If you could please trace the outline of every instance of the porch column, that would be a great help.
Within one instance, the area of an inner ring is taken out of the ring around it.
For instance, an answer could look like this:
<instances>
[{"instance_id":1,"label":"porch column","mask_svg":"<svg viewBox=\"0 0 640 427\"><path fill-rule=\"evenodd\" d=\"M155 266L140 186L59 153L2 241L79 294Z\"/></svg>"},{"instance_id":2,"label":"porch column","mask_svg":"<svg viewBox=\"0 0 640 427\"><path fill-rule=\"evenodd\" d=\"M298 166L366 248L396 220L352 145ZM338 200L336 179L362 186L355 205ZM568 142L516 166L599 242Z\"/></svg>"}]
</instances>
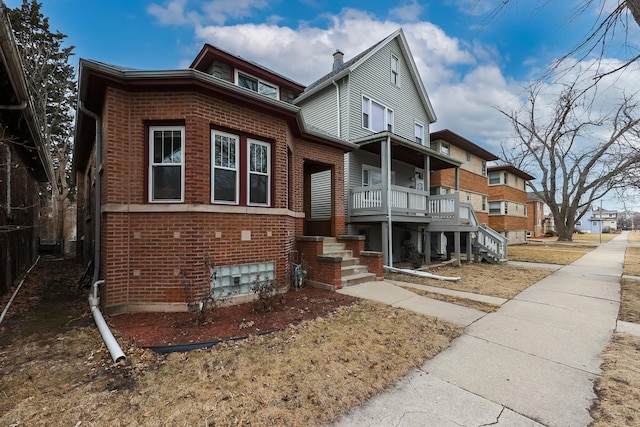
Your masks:
<instances>
[{"instance_id":1,"label":"porch column","mask_svg":"<svg viewBox=\"0 0 640 427\"><path fill-rule=\"evenodd\" d=\"M472 258L471 259L472 250L472 234L471 232L467 232L466 246L467 262L471 264Z\"/></svg>"},{"instance_id":2,"label":"porch column","mask_svg":"<svg viewBox=\"0 0 640 427\"><path fill-rule=\"evenodd\" d=\"M424 245L423 249L425 256L426 262L428 263L430 262L431 254L431 232L428 231L428 225L425 229L424 236Z\"/></svg>"},{"instance_id":3,"label":"porch column","mask_svg":"<svg viewBox=\"0 0 640 427\"><path fill-rule=\"evenodd\" d=\"M461 248L460 237L461 233L459 231L455 231L454 234L454 245L455 257L458 264L459 266L461 263Z\"/></svg>"},{"instance_id":4,"label":"porch column","mask_svg":"<svg viewBox=\"0 0 640 427\"><path fill-rule=\"evenodd\" d=\"M386 265L391 266L392 263L391 258L391 254L389 250L389 231L388 229L389 227L387 222L381 222L382 237L382 241L383 259L383 264Z\"/></svg>"},{"instance_id":5,"label":"porch column","mask_svg":"<svg viewBox=\"0 0 640 427\"><path fill-rule=\"evenodd\" d=\"M424 157L424 166L423 166L425 173L424 181L425 183L425 191L430 194L430 156L426 155Z\"/></svg>"},{"instance_id":6,"label":"porch column","mask_svg":"<svg viewBox=\"0 0 640 427\"><path fill-rule=\"evenodd\" d=\"M385 261L389 264L385 264L393 267L392 230L391 193L391 168L392 164L391 155L391 140L389 135L385 140L381 141L381 161L382 183L382 205L386 213L386 231L384 226L383 229L383 252L387 254ZM385 237L387 241L385 245Z\"/></svg>"}]
</instances>

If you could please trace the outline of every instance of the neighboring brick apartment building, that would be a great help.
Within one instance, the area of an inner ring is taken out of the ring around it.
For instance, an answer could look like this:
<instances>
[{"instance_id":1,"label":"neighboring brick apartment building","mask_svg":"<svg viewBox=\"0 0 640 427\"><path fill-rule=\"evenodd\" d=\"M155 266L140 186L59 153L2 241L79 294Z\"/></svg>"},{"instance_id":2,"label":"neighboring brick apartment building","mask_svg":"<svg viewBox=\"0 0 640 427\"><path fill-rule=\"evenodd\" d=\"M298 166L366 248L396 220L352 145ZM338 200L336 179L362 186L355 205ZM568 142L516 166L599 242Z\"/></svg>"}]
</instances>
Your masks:
<instances>
[{"instance_id":1,"label":"neighboring brick apartment building","mask_svg":"<svg viewBox=\"0 0 640 427\"><path fill-rule=\"evenodd\" d=\"M477 217L479 224L489 224L488 201L489 189L487 175L487 162L498 160L497 156L459 135L449 130L442 130L431 133L430 145L432 149L447 155L461 162L458 178L459 182L457 187L460 195L460 202L471 204ZM430 184L430 194L435 195L450 194L456 191L456 169L432 170Z\"/></svg>"},{"instance_id":2,"label":"neighboring brick apartment building","mask_svg":"<svg viewBox=\"0 0 640 427\"><path fill-rule=\"evenodd\" d=\"M50 181L53 176L53 168L40 132L39 125L31 95L28 90L22 64L17 49L12 29L2 4L0 2L0 189L0 294L5 293L12 285L14 280L28 269L37 260L39 235L39 183Z\"/></svg>"},{"instance_id":3,"label":"neighboring brick apartment building","mask_svg":"<svg viewBox=\"0 0 640 427\"><path fill-rule=\"evenodd\" d=\"M534 193L530 192L527 195L527 221L528 219L527 231L530 233L530 237L540 237L545 235L546 231L545 205L546 206L545 202Z\"/></svg>"},{"instance_id":4,"label":"neighboring brick apartment building","mask_svg":"<svg viewBox=\"0 0 640 427\"><path fill-rule=\"evenodd\" d=\"M509 244L526 243L528 224L526 181L536 178L513 166L508 165L488 166L489 190L489 226L507 237Z\"/></svg>"},{"instance_id":5,"label":"neighboring brick apartment building","mask_svg":"<svg viewBox=\"0 0 640 427\"><path fill-rule=\"evenodd\" d=\"M326 227L333 237L344 233L344 198L343 160L345 152L354 149L354 144L306 128L299 109L290 103L304 87L269 70L206 44L189 69L168 71L144 71L127 69L87 60L79 61L79 111L76 129L74 163L78 187L78 240L85 242L79 250L87 263L100 250L96 263L105 284L101 292L103 306L108 313L142 310L184 310L194 291L222 296L248 295L256 278L273 279L278 286L288 285L289 255L294 249L296 236L303 236L310 213L309 176L320 171L330 171L332 185L328 195L331 214ZM102 230L96 241L93 230Z\"/></svg>"}]
</instances>

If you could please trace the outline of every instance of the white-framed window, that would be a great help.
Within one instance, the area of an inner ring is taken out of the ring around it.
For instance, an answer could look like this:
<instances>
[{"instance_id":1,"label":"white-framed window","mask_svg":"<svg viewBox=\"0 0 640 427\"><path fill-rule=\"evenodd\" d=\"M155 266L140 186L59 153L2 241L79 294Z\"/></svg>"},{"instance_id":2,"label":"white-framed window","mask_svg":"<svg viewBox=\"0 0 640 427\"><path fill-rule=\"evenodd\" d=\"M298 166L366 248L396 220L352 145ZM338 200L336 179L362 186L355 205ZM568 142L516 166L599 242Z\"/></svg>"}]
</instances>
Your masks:
<instances>
[{"instance_id":1,"label":"white-framed window","mask_svg":"<svg viewBox=\"0 0 640 427\"><path fill-rule=\"evenodd\" d=\"M270 83L264 81L245 73L236 70L236 84L239 86L244 87L253 91L274 99L280 99L279 94L279 87Z\"/></svg>"},{"instance_id":2,"label":"white-framed window","mask_svg":"<svg viewBox=\"0 0 640 427\"><path fill-rule=\"evenodd\" d=\"M489 213L492 214L501 214L501 207L502 203L498 201L494 202L489 202Z\"/></svg>"},{"instance_id":3,"label":"white-framed window","mask_svg":"<svg viewBox=\"0 0 640 427\"><path fill-rule=\"evenodd\" d=\"M362 101L362 126L367 129L377 132L387 130L393 133L393 122L394 118L392 110L366 96L363 96Z\"/></svg>"},{"instance_id":4,"label":"white-framed window","mask_svg":"<svg viewBox=\"0 0 640 427\"><path fill-rule=\"evenodd\" d=\"M501 176L499 172L492 172L490 173L489 174L489 184L492 185L496 184L500 184L501 180Z\"/></svg>"},{"instance_id":5,"label":"white-framed window","mask_svg":"<svg viewBox=\"0 0 640 427\"><path fill-rule=\"evenodd\" d=\"M399 86L400 82L399 73L399 60L395 55L391 55L391 83L397 86Z\"/></svg>"},{"instance_id":6,"label":"white-framed window","mask_svg":"<svg viewBox=\"0 0 640 427\"><path fill-rule=\"evenodd\" d=\"M271 160L270 149L270 144L250 139L248 141L248 171L249 177L247 185L248 197L248 205L270 205Z\"/></svg>"},{"instance_id":7,"label":"white-framed window","mask_svg":"<svg viewBox=\"0 0 640 427\"><path fill-rule=\"evenodd\" d=\"M482 163L482 176L487 176L487 162L483 160Z\"/></svg>"},{"instance_id":8,"label":"white-framed window","mask_svg":"<svg viewBox=\"0 0 640 427\"><path fill-rule=\"evenodd\" d=\"M466 202L469 203L471 202L472 195L470 194L472 193L466 193Z\"/></svg>"},{"instance_id":9,"label":"white-framed window","mask_svg":"<svg viewBox=\"0 0 640 427\"><path fill-rule=\"evenodd\" d=\"M466 161L467 163L471 162L471 153L467 152L466 153Z\"/></svg>"},{"instance_id":10,"label":"white-framed window","mask_svg":"<svg viewBox=\"0 0 640 427\"><path fill-rule=\"evenodd\" d=\"M240 177L239 168L239 157L240 153L239 136L223 132L212 130L211 134L212 154L212 171L211 200L215 203L238 204L239 200L239 181Z\"/></svg>"},{"instance_id":11,"label":"white-framed window","mask_svg":"<svg viewBox=\"0 0 640 427\"><path fill-rule=\"evenodd\" d=\"M486 211L487 209L487 196L482 196L482 211Z\"/></svg>"},{"instance_id":12,"label":"white-framed window","mask_svg":"<svg viewBox=\"0 0 640 427\"><path fill-rule=\"evenodd\" d=\"M184 202L184 177L185 171L184 162L185 126L150 126L149 131L149 192L148 196L150 202Z\"/></svg>"},{"instance_id":13,"label":"white-framed window","mask_svg":"<svg viewBox=\"0 0 640 427\"><path fill-rule=\"evenodd\" d=\"M415 142L421 145L424 145L424 127L421 123L415 122L414 130L415 136Z\"/></svg>"},{"instance_id":14,"label":"white-framed window","mask_svg":"<svg viewBox=\"0 0 640 427\"><path fill-rule=\"evenodd\" d=\"M508 213L508 203L506 200L504 203L504 214L507 215Z\"/></svg>"},{"instance_id":15,"label":"white-framed window","mask_svg":"<svg viewBox=\"0 0 640 427\"><path fill-rule=\"evenodd\" d=\"M442 142L440 145L440 152L443 154L448 156L450 153L450 147L448 143L446 143Z\"/></svg>"},{"instance_id":16,"label":"white-framed window","mask_svg":"<svg viewBox=\"0 0 640 427\"><path fill-rule=\"evenodd\" d=\"M505 171L503 175L504 179L504 183L505 185L508 184L508 173L506 172Z\"/></svg>"}]
</instances>

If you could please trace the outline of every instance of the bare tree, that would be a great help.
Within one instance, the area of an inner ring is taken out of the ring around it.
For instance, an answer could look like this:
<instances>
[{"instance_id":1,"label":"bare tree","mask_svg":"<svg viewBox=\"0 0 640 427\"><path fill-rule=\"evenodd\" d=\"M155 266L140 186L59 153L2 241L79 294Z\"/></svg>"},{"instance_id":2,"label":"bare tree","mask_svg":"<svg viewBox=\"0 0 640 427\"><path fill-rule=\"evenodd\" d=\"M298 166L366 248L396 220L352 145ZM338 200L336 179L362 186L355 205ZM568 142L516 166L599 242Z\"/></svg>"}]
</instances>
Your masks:
<instances>
[{"instance_id":1,"label":"bare tree","mask_svg":"<svg viewBox=\"0 0 640 427\"><path fill-rule=\"evenodd\" d=\"M511 123L515 132L515 146L503 146L503 160L529 173L539 179L528 183L531 190L549 206L561 241L571 241L576 222L589 210L594 201L599 200L613 190L626 186L628 170L637 170L640 165L640 116L636 96L624 96L607 112L595 111L594 102L597 85L591 83L585 86L580 84L581 80L577 77L569 83L560 84L559 94L552 98L551 108L543 101L548 94L545 89L555 88L538 82L528 87L526 93L528 97L526 104L519 111L498 109Z\"/></svg>"},{"instance_id":2,"label":"bare tree","mask_svg":"<svg viewBox=\"0 0 640 427\"><path fill-rule=\"evenodd\" d=\"M567 59L575 57L579 62L595 55L602 60L605 56L607 50L611 49L615 42L621 40L623 45L628 48L629 53L627 58L622 59L622 64L613 70L609 69L595 75L595 79L600 79L608 75L624 69L640 59L637 46L629 46L627 39L628 32L631 25L640 26L640 0L579 0L572 16L579 17L596 10L598 11L593 24L572 49L549 67L549 73L543 77L547 77L565 63ZM502 0L498 6L493 9L485 19L485 24L495 19L509 8L513 3L519 4L518 0ZM527 3L535 10L540 10L552 4L552 0L539 0L535 2ZM476 4L480 4L480 0L476 0Z\"/></svg>"}]
</instances>

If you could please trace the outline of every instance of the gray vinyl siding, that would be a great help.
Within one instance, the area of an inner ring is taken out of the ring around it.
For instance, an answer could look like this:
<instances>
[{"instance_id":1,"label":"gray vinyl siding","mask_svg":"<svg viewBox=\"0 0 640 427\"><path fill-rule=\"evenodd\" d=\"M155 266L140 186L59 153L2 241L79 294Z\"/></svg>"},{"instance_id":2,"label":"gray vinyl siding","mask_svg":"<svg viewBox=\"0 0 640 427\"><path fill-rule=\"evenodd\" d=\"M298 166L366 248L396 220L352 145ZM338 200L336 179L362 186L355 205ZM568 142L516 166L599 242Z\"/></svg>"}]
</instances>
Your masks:
<instances>
[{"instance_id":1,"label":"gray vinyl siding","mask_svg":"<svg viewBox=\"0 0 640 427\"><path fill-rule=\"evenodd\" d=\"M424 137L428 143L429 127L429 122L426 110L420 99L419 91L410 75L406 60L396 39L384 46L363 64L352 72L349 87L349 114L350 133L348 137L352 140L369 135L372 132L362 127L362 95L367 96L393 110L394 114L394 133L407 139L415 140L414 125L416 120L424 126ZM399 59L400 86L391 83L390 73L390 63L392 54Z\"/></svg>"},{"instance_id":2,"label":"gray vinyl siding","mask_svg":"<svg viewBox=\"0 0 640 427\"><path fill-rule=\"evenodd\" d=\"M317 219L324 218L331 218L331 192L332 188L331 177L331 170L325 170L327 171L318 172L311 175L311 218Z\"/></svg>"},{"instance_id":3,"label":"gray vinyl siding","mask_svg":"<svg viewBox=\"0 0 640 427\"><path fill-rule=\"evenodd\" d=\"M326 132L338 136L337 121L336 92L336 88L332 85L315 94L311 99L305 100L298 104L302 111L305 122Z\"/></svg>"}]
</instances>

